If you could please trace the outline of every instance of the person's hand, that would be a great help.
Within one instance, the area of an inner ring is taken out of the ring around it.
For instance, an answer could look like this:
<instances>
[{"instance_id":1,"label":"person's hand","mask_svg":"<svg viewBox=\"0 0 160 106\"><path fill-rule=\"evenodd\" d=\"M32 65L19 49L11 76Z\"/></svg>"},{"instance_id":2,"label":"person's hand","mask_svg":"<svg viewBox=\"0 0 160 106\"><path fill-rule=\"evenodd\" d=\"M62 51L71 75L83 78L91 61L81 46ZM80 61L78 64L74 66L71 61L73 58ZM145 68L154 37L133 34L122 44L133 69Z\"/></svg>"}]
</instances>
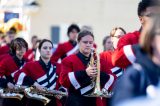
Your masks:
<instances>
[{"instance_id":1,"label":"person's hand","mask_svg":"<svg viewBox=\"0 0 160 106\"><path fill-rule=\"evenodd\" d=\"M13 83L9 82L8 81L7 86L9 89L14 89L15 87L15 85Z\"/></svg>"},{"instance_id":2,"label":"person's hand","mask_svg":"<svg viewBox=\"0 0 160 106\"><path fill-rule=\"evenodd\" d=\"M57 95L59 94L53 96L59 100L62 99L63 96L61 95Z\"/></svg>"},{"instance_id":3,"label":"person's hand","mask_svg":"<svg viewBox=\"0 0 160 106\"><path fill-rule=\"evenodd\" d=\"M95 78L97 75L97 68L94 66L89 66L86 70L87 75L91 78Z\"/></svg>"},{"instance_id":4,"label":"person's hand","mask_svg":"<svg viewBox=\"0 0 160 106\"><path fill-rule=\"evenodd\" d=\"M37 90L44 91L46 90L46 88L36 82L33 84L35 86Z\"/></svg>"},{"instance_id":5,"label":"person's hand","mask_svg":"<svg viewBox=\"0 0 160 106\"><path fill-rule=\"evenodd\" d=\"M27 88L27 86L21 85L15 85L15 89L23 89Z\"/></svg>"}]
</instances>

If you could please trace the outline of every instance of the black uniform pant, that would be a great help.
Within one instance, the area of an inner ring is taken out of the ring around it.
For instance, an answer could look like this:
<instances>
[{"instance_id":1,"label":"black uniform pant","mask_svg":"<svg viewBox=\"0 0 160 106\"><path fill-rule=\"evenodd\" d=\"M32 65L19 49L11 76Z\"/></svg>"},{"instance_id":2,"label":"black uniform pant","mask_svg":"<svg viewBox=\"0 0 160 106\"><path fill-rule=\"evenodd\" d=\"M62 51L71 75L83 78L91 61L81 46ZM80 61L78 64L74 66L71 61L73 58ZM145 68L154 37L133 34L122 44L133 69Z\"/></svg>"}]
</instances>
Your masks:
<instances>
[{"instance_id":1,"label":"black uniform pant","mask_svg":"<svg viewBox=\"0 0 160 106\"><path fill-rule=\"evenodd\" d=\"M40 100L30 99L27 100L27 105L26 106L45 106L44 103L41 101ZM56 99L54 98L51 99L51 101L46 106L56 106ZM50 99L50 98L49 98Z\"/></svg>"},{"instance_id":2,"label":"black uniform pant","mask_svg":"<svg viewBox=\"0 0 160 106\"><path fill-rule=\"evenodd\" d=\"M75 94L71 94L73 93L69 94L68 98L67 98L65 106L96 106L96 98L92 97L85 97L81 95Z\"/></svg>"},{"instance_id":3,"label":"black uniform pant","mask_svg":"<svg viewBox=\"0 0 160 106\"><path fill-rule=\"evenodd\" d=\"M7 98L3 99L2 104L4 106L26 106L26 98L25 97L21 100L20 100L13 98Z\"/></svg>"}]
</instances>

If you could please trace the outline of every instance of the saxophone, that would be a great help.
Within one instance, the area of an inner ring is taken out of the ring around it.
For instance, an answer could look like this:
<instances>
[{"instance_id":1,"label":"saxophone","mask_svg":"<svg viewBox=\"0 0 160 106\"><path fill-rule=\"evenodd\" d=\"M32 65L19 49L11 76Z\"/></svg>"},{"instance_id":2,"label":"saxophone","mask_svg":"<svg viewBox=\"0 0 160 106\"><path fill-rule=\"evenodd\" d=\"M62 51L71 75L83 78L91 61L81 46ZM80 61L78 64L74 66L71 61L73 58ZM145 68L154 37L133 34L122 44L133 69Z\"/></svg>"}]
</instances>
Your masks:
<instances>
[{"instance_id":1,"label":"saxophone","mask_svg":"<svg viewBox=\"0 0 160 106\"><path fill-rule=\"evenodd\" d=\"M3 98L14 98L20 100L24 97L24 95L20 93L23 93L24 89L24 87L18 86L14 89L10 89L8 88L2 89L4 88L0 88L0 97Z\"/></svg>"},{"instance_id":2,"label":"saxophone","mask_svg":"<svg viewBox=\"0 0 160 106\"><path fill-rule=\"evenodd\" d=\"M96 52L95 50L91 49L91 58L89 64L91 66L96 66L97 68L97 77L92 79L92 84L94 85L94 89L92 93L87 95L85 95L83 96L90 97L101 97L108 98L112 97L113 93L113 92L106 90L101 90L100 87L100 61L99 57Z\"/></svg>"},{"instance_id":3,"label":"saxophone","mask_svg":"<svg viewBox=\"0 0 160 106\"><path fill-rule=\"evenodd\" d=\"M30 98L42 101L44 104L45 105L47 105L51 100L45 96L53 96L58 99L60 99L65 96L68 96L68 93L59 91L57 90L52 90L46 89L43 91L38 90L34 87L28 87L30 88L26 88L24 91L25 95L29 98Z\"/></svg>"}]
</instances>

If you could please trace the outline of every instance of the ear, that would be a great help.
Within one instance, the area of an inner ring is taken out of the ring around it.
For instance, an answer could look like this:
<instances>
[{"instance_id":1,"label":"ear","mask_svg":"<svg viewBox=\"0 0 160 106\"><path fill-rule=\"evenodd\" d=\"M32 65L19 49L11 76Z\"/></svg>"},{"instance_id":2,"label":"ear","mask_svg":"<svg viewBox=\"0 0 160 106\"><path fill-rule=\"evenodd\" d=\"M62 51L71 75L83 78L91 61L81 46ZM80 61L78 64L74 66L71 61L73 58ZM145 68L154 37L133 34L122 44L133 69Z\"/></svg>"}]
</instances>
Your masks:
<instances>
[{"instance_id":1,"label":"ear","mask_svg":"<svg viewBox=\"0 0 160 106\"><path fill-rule=\"evenodd\" d=\"M144 24L144 17L143 16L139 16L140 23L143 24Z\"/></svg>"}]
</instances>

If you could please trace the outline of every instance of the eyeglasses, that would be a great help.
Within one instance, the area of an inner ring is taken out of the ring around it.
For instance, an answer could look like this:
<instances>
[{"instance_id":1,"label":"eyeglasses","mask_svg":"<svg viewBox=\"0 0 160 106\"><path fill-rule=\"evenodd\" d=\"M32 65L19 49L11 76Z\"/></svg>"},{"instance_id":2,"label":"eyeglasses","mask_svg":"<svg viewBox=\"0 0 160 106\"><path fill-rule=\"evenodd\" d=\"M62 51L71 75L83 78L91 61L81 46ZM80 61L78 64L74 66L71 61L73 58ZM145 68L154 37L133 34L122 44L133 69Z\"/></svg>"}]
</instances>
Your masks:
<instances>
[{"instance_id":1,"label":"eyeglasses","mask_svg":"<svg viewBox=\"0 0 160 106\"><path fill-rule=\"evenodd\" d=\"M118 36L114 36L112 37L119 38L123 36L124 35L116 35Z\"/></svg>"}]
</instances>

